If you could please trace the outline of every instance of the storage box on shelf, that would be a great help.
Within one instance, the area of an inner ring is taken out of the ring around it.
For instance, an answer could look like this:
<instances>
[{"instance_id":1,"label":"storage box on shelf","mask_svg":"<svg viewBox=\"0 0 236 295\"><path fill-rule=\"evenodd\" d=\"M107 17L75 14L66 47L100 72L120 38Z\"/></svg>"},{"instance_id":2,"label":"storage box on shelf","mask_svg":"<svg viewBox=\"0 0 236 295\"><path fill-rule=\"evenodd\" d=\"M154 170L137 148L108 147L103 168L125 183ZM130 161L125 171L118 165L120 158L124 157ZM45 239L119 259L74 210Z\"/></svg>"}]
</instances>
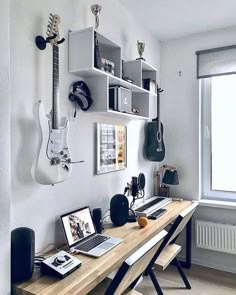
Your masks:
<instances>
[{"instance_id":1,"label":"storage box on shelf","mask_svg":"<svg viewBox=\"0 0 236 295\"><path fill-rule=\"evenodd\" d=\"M121 47L117 45L92 28L81 30L69 33L69 72L85 80L91 92L94 103L89 111L114 117L128 119L143 119L147 120L156 116L153 110L157 109L153 106L156 100L156 95L147 90L142 87L142 79L147 77L156 80L156 74L152 67L142 61L137 61L137 64L141 64L141 69L139 72L140 78L138 83L133 84L126 81L121 78L122 74L122 64L121 55L122 51ZM132 107L140 111L136 114L123 113L109 109L109 86L113 86L118 85L131 90L132 94ZM94 38L95 32L99 46L100 56L114 63L114 75L94 67L94 49L95 45ZM129 67L127 61L126 68Z\"/></svg>"}]
</instances>

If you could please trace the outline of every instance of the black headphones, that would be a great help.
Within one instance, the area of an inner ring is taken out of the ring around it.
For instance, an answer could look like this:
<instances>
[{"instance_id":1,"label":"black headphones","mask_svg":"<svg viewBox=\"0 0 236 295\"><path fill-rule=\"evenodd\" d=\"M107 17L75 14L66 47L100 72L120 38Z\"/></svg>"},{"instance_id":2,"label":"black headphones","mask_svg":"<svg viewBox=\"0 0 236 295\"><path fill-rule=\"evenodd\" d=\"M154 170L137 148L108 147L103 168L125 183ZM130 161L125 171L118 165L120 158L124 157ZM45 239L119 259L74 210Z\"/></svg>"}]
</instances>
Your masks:
<instances>
[{"instance_id":1,"label":"black headphones","mask_svg":"<svg viewBox=\"0 0 236 295\"><path fill-rule=\"evenodd\" d=\"M90 91L87 85L84 81L78 81L73 83L71 91L69 95L69 100L73 102L76 102L83 111L87 111L91 106L93 102Z\"/></svg>"}]
</instances>

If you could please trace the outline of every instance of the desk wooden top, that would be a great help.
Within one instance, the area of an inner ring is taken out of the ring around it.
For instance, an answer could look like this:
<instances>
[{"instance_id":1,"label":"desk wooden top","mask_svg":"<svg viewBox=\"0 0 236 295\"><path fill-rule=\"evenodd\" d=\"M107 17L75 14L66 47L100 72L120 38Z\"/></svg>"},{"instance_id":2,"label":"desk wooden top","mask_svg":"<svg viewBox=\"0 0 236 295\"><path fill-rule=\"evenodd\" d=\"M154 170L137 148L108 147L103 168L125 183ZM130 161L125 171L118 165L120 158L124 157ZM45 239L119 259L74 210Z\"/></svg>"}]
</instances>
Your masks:
<instances>
[{"instance_id":1,"label":"desk wooden top","mask_svg":"<svg viewBox=\"0 0 236 295\"><path fill-rule=\"evenodd\" d=\"M82 295L86 294L91 290L113 271L121 265L123 261L144 244L162 230L176 218L181 212L193 203L190 201L183 201L181 202L172 202L166 206L167 212L156 220L150 220L149 225L144 228L140 228L137 223L128 223L121 227L113 227L105 230L105 234L106 234L122 238L123 242L99 258L93 258L80 254L76 256L82 261L82 266L67 277L61 280L53 277L45 276L41 276L39 271L35 271L32 279L15 287L15 295L31 295L35 294L42 295L63 295L67 294L74 295Z\"/></svg>"}]
</instances>

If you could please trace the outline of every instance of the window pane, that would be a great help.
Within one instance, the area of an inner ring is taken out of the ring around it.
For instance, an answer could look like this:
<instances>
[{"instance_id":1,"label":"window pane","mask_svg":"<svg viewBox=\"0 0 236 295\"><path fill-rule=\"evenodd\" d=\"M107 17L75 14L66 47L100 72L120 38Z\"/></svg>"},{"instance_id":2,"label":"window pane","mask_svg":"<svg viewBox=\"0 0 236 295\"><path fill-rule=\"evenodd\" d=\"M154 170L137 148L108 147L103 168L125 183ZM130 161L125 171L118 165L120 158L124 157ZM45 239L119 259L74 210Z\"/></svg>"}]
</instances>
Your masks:
<instances>
[{"instance_id":1,"label":"window pane","mask_svg":"<svg viewBox=\"0 0 236 295\"><path fill-rule=\"evenodd\" d=\"M232 191L236 191L236 75L229 75L212 78L212 91L211 112L212 116L211 120L212 142L212 190Z\"/></svg>"}]
</instances>

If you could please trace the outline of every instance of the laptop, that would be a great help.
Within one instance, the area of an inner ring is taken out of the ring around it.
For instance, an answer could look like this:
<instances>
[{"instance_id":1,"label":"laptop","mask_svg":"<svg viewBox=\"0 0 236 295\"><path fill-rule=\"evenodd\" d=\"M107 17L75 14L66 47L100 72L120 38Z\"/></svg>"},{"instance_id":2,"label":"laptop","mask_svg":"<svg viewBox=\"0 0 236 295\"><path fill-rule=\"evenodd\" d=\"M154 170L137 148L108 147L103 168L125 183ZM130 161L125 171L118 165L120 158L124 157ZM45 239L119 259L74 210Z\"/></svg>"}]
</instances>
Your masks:
<instances>
[{"instance_id":1,"label":"laptop","mask_svg":"<svg viewBox=\"0 0 236 295\"><path fill-rule=\"evenodd\" d=\"M68 246L71 250L75 249L84 254L95 257L99 257L101 256L119 244L123 241L122 239L105 235L97 234L93 223L90 209L88 206L76 210L72 212L62 215L61 218Z\"/></svg>"}]
</instances>

